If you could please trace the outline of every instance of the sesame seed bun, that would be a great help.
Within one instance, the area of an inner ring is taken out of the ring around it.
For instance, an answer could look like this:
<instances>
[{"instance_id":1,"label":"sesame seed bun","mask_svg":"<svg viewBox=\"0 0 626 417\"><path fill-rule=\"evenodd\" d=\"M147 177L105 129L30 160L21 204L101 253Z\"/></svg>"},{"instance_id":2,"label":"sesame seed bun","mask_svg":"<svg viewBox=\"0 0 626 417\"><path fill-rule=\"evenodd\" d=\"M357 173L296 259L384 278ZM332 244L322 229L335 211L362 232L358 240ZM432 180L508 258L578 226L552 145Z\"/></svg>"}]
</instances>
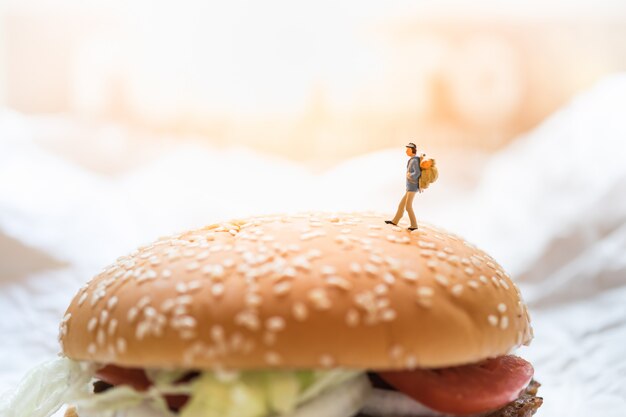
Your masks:
<instances>
[{"instance_id":1,"label":"sesame seed bun","mask_svg":"<svg viewBox=\"0 0 626 417\"><path fill-rule=\"evenodd\" d=\"M251 217L218 223L162 239L117 259L78 291L61 322L59 338L63 353L70 358L132 367L225 369L345 367L367 369L397 369L454 366L510 353L522 344L528 345L533 336L527 309L517 286L493 258L460 237L424 222L414 231L384 223L385 216L370 212L343 213L307 212Z\"/></svg>"}]
</instances>

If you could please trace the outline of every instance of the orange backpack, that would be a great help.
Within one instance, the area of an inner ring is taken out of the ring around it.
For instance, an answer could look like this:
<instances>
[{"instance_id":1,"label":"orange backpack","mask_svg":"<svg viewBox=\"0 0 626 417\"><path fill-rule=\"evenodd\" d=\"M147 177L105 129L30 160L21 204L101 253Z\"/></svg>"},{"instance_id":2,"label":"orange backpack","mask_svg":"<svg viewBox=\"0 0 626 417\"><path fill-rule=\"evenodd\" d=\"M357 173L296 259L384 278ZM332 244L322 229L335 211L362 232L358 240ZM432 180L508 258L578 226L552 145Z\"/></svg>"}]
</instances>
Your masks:
<instances>
[{"instance_id":1,"label":"orange backpack","mask_svg":"<svg viewBox=\"0 0 626 417\"><path fill-rule=\"evenodd\" d=\"M435 160L431 158L427 159L424 159L420 162L421 174L419 178L419 188L422 190L428 188L430 184L436 181L438 177L438 172L436 166Z\"/></svg>"}]
</instances>

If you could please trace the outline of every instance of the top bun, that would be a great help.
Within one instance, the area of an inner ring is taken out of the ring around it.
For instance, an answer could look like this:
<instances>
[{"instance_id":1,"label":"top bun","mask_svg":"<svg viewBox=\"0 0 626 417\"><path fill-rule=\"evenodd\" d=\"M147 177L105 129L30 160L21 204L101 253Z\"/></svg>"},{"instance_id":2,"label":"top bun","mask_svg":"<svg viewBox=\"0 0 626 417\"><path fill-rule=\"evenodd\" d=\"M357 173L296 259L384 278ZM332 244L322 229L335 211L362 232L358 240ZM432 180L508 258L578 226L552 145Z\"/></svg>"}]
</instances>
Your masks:
<instances>
[{"instance_id":1,"label":"top bun","mask_svg":"<svg viewBox=\"0 0 626 417\"><path fill-rule=\"evenodd\" d=\"M370 212L343 213L308 212L291 214L266 215L226 221L161 239L118 259L80 289L72 301L61 324L59 337L64 355L73 359L115 364L128 367L222 369L314 368L337 367L368 369L400 369L460 365L510 353L522 344L528 345L533 337L528 311L517 286L505 271L487 254L456 235L423 222L416 232L384 223L385 216Z\"/></svg>"}]
</instances>

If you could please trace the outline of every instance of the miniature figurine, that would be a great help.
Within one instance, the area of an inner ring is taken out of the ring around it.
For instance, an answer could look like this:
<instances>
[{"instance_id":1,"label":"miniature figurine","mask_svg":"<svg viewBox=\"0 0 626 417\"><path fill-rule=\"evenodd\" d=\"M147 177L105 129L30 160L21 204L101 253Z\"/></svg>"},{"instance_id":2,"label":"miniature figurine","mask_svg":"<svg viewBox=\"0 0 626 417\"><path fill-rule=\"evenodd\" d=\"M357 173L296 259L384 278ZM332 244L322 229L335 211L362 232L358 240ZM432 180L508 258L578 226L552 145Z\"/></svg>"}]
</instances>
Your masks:
<instances>
[{"instance_id":1,"label":"miniature figurine","mask_svg":"<svg viewBox=\"0 0 626 417\"><path fill-rule=\"evenodd\" d=\"M407 229L411 231L418 229L416 218L412 206L413 200L416 192L422 192L419 181L421 174L421 160L426 155L422 153L420 157L416 156L417 152L416 144L410 142L406 147L406 154L411 158L407 161L406 184L406 191L399 204L395 217L391 220L385 220L385 223L390 224L397 225L404 213L405 209L408 213L411 225Z\"/></svg>"}]
</instances>

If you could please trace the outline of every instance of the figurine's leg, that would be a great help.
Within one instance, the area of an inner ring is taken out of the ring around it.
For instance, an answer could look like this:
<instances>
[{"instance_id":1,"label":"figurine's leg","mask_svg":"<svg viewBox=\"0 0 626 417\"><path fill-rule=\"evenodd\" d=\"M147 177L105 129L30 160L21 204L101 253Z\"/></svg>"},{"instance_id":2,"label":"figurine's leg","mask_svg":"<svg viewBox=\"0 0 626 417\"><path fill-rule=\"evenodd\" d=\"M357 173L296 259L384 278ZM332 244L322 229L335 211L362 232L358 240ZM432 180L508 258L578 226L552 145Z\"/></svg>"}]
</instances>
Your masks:
<instances>
[{"instance_id":1,"label":"figurine's leg","mask_svg":"<svg viewBox=\"0 0 626 417\"><path fill-rule=\"evenodd\" d=\"M417 223L415 215L412 206L414 197L415 197L416 192L412 191L414 192L408 192L406 193L407 197L406 202L406 209L408 213L410 219L411 225L410 227L415 228L417 227Z\"/></svg>"},{"instance_id":2,"label":"figurine's leg","mask_svg":"<svg viewBox=\"0 0 626 417\"><path fill-rule=\"evenodd\" d=\"M399 221L402 217L404 213L405 208L407 199L407 193L405 193L400 202L395 216L392 221L394 222L392 223L398 224Z\"/></svg>"}]
</instances>

